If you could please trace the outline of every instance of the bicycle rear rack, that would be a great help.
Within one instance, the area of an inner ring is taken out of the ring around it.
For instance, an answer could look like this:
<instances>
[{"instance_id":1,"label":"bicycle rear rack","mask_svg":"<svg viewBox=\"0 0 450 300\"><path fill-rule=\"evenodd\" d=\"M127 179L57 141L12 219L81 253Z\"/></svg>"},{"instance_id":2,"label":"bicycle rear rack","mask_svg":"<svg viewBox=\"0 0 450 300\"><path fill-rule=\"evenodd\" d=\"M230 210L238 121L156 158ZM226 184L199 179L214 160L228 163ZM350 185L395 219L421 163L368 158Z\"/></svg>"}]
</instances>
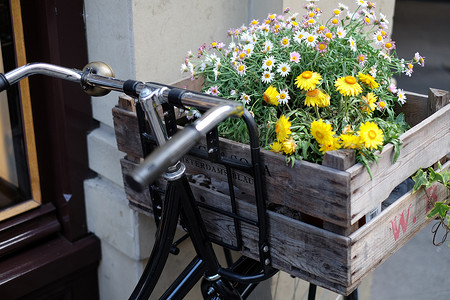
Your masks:
<instances>
[{"instance_id":1,"label":"bicycle rear rack","mask_svg":"<svg viewBox=\"0 0 450 300\"><path fill-rule=\"evenodd\" d=\"M210 241L223 247L230 250L239 251L243 250L243 244L241 230L241 224L244 223L257 227L259 235L258 239L259 253L259 262L264 273L268 273L271 268L271 255L270 246L268 240L268 224L266 211L265 192L263 183L262 164L260 156L256 127L248 111L244 119L248 127L251 141L251 155L252 159L251 164L229 159L221 156L218 131L216 127L206 135L207 149L203 150L197 149L192 149L189 154L202 159L207 159L215 164L219 164L225 167L227 176L229 196L230 200L231 212L197 201L197 205L202 208L232 218L234 223L235 243L228 243L218 240L210 238ZM236 198L233 185L233 170L238 170L252 176L255 190L255 202L257 209L257 214L256 219L251 219L240 215L238 211ZM145 114L140 105L136 105L136 111L138 122L143 153L145 157L150 154L157 144L152 135L145 117ZM164 119L166 130L169 136L174 135L177 131L177 122L174 108L171 104L165 103L162 106ZM156 186L152 185L149 187L155 221L158 227L161 212L162 202L164 191ZM172 252L177 252L176 247L172 247ZM233 278L239 280L241 276L237 275ZM227 275L233 277L231 273Z\"/></svg>"}]
</instances>

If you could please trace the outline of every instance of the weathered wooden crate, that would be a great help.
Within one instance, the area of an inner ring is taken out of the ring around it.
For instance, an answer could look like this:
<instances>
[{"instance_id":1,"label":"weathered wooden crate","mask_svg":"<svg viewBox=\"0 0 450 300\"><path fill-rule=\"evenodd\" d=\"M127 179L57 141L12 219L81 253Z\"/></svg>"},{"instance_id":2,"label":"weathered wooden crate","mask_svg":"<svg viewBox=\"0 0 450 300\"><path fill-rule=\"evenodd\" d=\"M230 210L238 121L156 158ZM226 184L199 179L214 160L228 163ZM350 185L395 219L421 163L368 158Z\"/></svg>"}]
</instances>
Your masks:
<instances>
[{"instance_id":1,"label":"weathered wooden crate","mask_svg":"<svg viewBox=\"0 0 450 300\"><path fill-rule=\"evenodd\" d=\"M269 206L274 209L268 212L272 261L273 266L288 273L341 294L348 294L358 286L364 276L395 252L431 221L425 217L432 205L428 199L435 201L449 196L443 187L433 186L425 193L421 191L414 194L408 191L369 222L363 225L364 216L378 207L398 185L407 179L421 167L427 167L442 159L450 152L450 117L449 92L431 89L428 97L415 94L408 94L408 103L401 108L410 124L414 126L401 137L403 148L396 163L392 163L393 145L386 145L377 163L371 166L373 177L372 181L362 164L355 164L351 151L330 151L322 165L297 160L293 168L285 165L284 156L262 150L262 158L265 165L265 177ZM133 100L124 96L119 99L119 105L113 109L114 122L118 148L127 155L121 162L124 174L129 174L142 157L142 152ZM205 186L205 182L191 184L194 194L199 201L230 211L229 198L220 188L221 182L226 181L226 170L221 166L186 154L183 160L190 174L203 174L212 181L212 186ZM255 218L256 207L251 200L253 192L252 177L234 170L233 176L238 198L238 211L243 217ZM210 236L233 245L235 239L233 219L208 211L202 211ZM222 139L220 145L222 156L240 161L250 161L249 146ZM243 254L258 259L257 229L242 222L241 228L244 247ZM131 206L147 213L153 210L148 190L140 194L134 192L125 184L125 190ZM199 90L199 82L181 81L178 86L194 90ZM205 142L198 144L199 149L205 148ZM160 186L164 187L165 183L161 181ZM444 167L449 168L450 161Z\"/></svg>"}]
</instances>

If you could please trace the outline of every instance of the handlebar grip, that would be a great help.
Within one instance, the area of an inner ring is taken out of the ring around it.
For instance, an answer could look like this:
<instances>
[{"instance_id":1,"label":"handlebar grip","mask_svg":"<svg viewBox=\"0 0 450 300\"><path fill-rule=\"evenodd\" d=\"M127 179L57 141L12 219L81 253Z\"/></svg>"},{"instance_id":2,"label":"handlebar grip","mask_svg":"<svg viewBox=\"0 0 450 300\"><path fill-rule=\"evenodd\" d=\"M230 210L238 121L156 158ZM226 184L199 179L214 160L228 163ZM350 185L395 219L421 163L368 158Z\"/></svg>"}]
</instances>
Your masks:
<instances>
[{"instance_id":1,"label":"handlebar grip","mask_svg":"<svg viewBox=\"0 0 450 300\"><path fill-rule=\"evenodd\" d=\"M1 92L9 88L10 86L9 82L8 81L3 73L0 73L0 92Z\"/></svg>"},{"instance_id":2,"label":"handlebar grip","mask_svg":"<svg viewBox=\"0 0 450 300\"><path fill-rule=\"evenodd\" d=\"M170 167L176 164L183 155L185 154L201 139L202 135L194 126L188 126L173 136L169 141L152 152L131 174L126 176L126 180L132 189L138 192L140 192L157 178Z\"/></svg>"}]
</instances>

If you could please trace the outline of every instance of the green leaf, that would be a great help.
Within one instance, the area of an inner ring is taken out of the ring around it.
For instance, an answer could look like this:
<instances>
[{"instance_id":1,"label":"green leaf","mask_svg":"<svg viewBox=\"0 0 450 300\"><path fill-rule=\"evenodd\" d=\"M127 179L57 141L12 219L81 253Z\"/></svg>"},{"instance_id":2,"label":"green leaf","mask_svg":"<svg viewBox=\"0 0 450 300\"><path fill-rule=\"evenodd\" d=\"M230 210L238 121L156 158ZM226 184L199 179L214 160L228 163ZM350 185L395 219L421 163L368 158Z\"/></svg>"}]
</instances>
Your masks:
<instances>
[{"instance_id":1,"label":"green leaf","mask_svg":"<svg viewBox=\"0 0 450 300\"><path fill-rule=\"evenodd\" d=\"M442 202L436 202L434 208L431 210L427 216L427 218L431 218L437 215L438 215L442 218L445 218L446 215L448 210L450 209L450 206L447 205Z\"/></svg>"},{"instance_id":2,"label":"green leaf","mask_svg":"<svg viewBox=\"0 0 450 300\"><path fill-rule=\"evenodd\" d=\"M423 186L427 186L428 184L427 173L425 172L421 169L420 168L412 178L415 183L412 193L414 193Z\"/></svg>"}]
</instances>

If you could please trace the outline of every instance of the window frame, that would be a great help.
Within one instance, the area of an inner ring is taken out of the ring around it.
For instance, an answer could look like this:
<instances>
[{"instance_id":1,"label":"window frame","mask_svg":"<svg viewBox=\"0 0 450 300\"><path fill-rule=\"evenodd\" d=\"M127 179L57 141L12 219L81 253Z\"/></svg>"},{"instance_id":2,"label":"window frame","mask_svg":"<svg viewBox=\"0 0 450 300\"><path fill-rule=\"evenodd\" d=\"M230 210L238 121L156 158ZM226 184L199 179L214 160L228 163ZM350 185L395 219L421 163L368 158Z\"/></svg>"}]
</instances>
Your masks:
<instances>
[{"instance_id":1,"label":"window frame","mask_svg":"<svg viewBox=\"0 0 450 300\"><path fill-rule=\"evenodd\" d=\"M0 221L5 220L40 206L42 202L36 145L35 139L33 118L31 102L30 90L28 78L24 78L19 84L19 89L20 105L22 112L22 117L24 136L24 140L31 191L31 199L26 199L19 203L3 209L0 212ZM16 65L21 66L27 64L24 36L22 22L22 16L20 0L10 0L11 19L16 61Z\"/></svg>"}]
</instances>

